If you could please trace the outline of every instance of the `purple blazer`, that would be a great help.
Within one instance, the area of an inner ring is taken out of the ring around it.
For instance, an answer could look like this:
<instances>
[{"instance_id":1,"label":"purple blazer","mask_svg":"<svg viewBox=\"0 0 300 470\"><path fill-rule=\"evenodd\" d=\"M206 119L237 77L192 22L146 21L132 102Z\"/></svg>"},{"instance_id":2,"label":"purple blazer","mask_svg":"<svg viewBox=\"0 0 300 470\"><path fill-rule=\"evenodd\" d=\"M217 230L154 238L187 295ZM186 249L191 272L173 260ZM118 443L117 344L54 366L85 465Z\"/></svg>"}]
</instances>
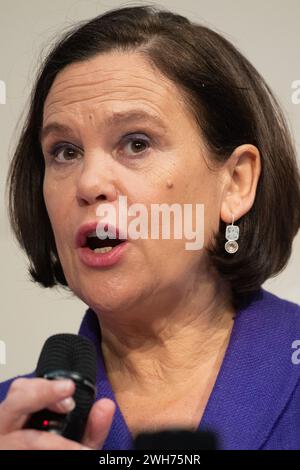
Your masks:
<instances>
[{"instance_id":1,"label":"purple blazer","mask_svg":"<svg viewBox=\"0 0 300 470\"><path fill-rule=\"evenodd\" d=\"M222 365L199 426L199 430L211 430L217 433L220 449L300 449L300 305L285 300L261 288L255 293L250 295L248 301L238 310L229 342ZM96 346L98 357L97 386L97 399L104 397L111 398L117 405L111 429L103 446L104 450L123 450L132 448L133 440L117 402L107 375L101 349L101 333L97 316L91 309L87 309L78 333L91 339ZM0 384L0 402L4 399L12 379ZM32 377L34 372L21 377ZM299 346L294 342L299 339ZM155 390L152 397L155 399Z\"/></svg>"}]
</instances>

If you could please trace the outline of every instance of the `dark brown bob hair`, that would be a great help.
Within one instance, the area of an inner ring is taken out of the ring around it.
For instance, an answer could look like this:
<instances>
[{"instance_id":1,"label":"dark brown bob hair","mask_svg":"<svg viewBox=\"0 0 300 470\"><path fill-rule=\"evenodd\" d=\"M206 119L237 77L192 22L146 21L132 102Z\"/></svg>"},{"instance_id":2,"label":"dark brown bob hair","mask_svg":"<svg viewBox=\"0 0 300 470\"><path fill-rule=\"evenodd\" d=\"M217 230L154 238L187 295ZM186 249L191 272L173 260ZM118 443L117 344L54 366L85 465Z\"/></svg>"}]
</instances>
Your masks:
<instances>
[{"instance_id":1,"label":"dark brown bob hair","mask_svg":"<svg viewBox=\"0 0 300 470\"><path fill-rule=\"evenodd\" d=\"M240 228L239 250L234 254L229 254L224 250L226 224L221 220L212 244L207 250L212 264L224 280L228 281L231 288L233 302L236 307L250 293L259 290L263 282L283 270L291 254L293 240L300 226L300 180L295 149L287 122L274 95L262 77L237 48L220 34L205 26L191 21L185 17L154 5L150 4L113 9L88 21L84 20L64 32L43 61L38 73L30 98L30 107L10 165L8 176L9 199L8 203L10 223L20 245L25 251L29 259L29 272L31 279L45 287L63 286L69 290L58 255L51 225L43 197L44 160L39 137L42 125L44 101L57 74L70 64L87 60L99 54L115 51L138 52L177 86L194 117L211 155L212 161L221 164L226 161L237 146L248 143L257 147L261 153L262 167L254 203L250 211L235 222Z\"/></svg>"}]
</instances>

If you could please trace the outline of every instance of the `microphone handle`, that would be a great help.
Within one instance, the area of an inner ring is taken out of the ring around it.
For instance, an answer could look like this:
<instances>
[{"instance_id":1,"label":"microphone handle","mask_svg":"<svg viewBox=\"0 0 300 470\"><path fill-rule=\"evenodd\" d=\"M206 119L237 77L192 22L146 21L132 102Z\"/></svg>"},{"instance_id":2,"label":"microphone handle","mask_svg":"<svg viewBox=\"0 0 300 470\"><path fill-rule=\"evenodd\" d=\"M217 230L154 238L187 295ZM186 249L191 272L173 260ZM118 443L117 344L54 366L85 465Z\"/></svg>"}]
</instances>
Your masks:
<instances>
[{"instance_id":1,"label":"microphone handle","mask_svg":"<svg viewBox=\"0 0 300 470\"><path fill-rule=\"evenodd\" d=\"M66 414L54 412L48 409L43 409L36 412L31 415L25 424L24 429L35 429L53 433L81 443L87 422L89 413L95 399L96 393L96 388L92 383L85 379L79 374L75 372L62 370L58 370L43 375L43 378L50 380L72 379L76 385L75 392L73 396L76 406L71 412Z\"/></svg>"}]
</instances>

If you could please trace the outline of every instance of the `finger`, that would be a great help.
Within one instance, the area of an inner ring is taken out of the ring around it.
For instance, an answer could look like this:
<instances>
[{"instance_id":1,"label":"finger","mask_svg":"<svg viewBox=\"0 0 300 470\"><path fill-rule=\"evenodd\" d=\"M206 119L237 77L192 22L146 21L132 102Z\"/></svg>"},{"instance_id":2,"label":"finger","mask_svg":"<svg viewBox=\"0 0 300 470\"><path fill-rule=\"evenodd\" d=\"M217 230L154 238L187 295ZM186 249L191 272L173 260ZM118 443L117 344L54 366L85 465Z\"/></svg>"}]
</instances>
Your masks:
<instances>
[{"instance_id":1,"label":"finger","mask_svg":"<svg viewBox=\"0 0 300 470\"><path fill-rule=\"evenodd\" d=\"M81 444L58 435L42 431L32 430L20 430L8 434L5 436L1 436L0 441L0 450L93 450Z\"/></svg>"},{"instance_id":2,"label":"finger","mask_svg":"<svg viewBox=\"0 0 300 470\"><path fill-rule=\"evenodd\" d=\"M101 449L103 445L111 427L112 422L116 407L115 403L111 399L104 398L97 401L93 406L90 412L86 429L83 439L82 443L87 446L93 449Z\"/></svg>"},{"instance_id":3,"label":"finger","mask_svg":"<svg viewBox=\"0 0 300 470\"><path fill-rule=\"evenodd\" d=\"M49 406L48 409L54 412L59 413L63 413L65 414L70 412L76 407L76 403L72 397L68 397L66 398L65 398L61 401Z\"/></svg>"},{"instance_id":4,"label":"finger","mask_svg":"<svg viewBox=\"0 0 300 470\"><path fill-rule=\"evenodd\" d=\"M30 414L52 405L72 395L75 391L75 385L73 381L69 380L55 380L51 381L46 379L38 378L31 379L25 378L21 378L15 380L11 385L5 400L0 404L0 435L20 429L24 425Z\"/></svg>"}]
</instances>

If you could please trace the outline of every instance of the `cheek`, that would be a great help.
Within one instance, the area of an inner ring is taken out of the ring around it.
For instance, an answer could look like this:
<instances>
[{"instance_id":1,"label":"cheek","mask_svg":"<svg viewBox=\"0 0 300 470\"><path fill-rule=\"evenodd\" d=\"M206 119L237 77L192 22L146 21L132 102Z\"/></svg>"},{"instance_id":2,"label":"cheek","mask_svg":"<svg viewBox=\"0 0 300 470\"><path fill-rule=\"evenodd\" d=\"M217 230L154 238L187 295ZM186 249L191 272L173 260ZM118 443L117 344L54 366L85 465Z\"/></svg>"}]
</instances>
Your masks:
<instances>
[{"instance_id":1,"label":"cheek","mask_svg":"<svg viewBox=\"0 0 300 470\"><path fill-rule=\"evenodd\" d=\"M54 181L46 174L44 179L43 190L44 199L49 218L55 235L55 238L67 228L66 220L68 219L68 215L70 212L70 207L69 202L70 198L70 194L68 191L68 187L65 185L63 189L61 187L56 181Z\"/></svg>"}]
</instances>

